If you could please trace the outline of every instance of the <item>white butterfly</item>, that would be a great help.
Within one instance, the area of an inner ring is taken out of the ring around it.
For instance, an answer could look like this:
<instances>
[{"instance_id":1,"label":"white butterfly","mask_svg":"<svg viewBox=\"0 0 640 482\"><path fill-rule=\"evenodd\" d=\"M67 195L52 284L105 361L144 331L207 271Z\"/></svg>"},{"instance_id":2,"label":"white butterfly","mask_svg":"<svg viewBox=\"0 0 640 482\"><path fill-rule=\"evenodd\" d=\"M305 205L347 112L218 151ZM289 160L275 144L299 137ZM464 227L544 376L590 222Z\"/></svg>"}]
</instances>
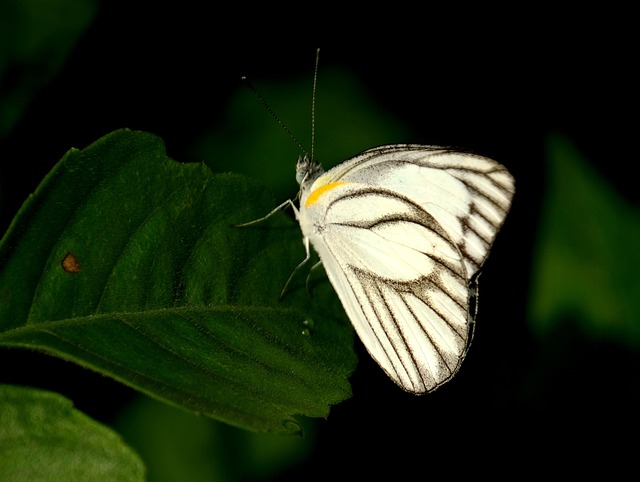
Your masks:
<instances>
[{"instance_id":1,"label":"white butterfly","mask_svg":"<svg viewBox=\"0 0 640 482\"><path fill-rule=\"evenodd\" d=\"M310 242L316 250L352 324L369 353L393 381L405 390L417 394L434 390L454 376L467 352L473 330L475 313L470 313L470 302L475 294L475 278L509 209L514 191L514 179L502 165L490 159L441 147L404 144L397 144L370 149L325 172L320 165L305 155L298 159L296 177L300 184L299 209L294 209L302 231L308 260Z\"/></svg>"},{"instance_id":2,"label":"white butterfly","mask_svg":"<svg viewBox=\"0 0 640 482\"><path fill-rule=\"evenodd\" d=\"M468 350L475 321L469 305L475 301L477 275L508 212L515 190L514 179L506 168L491 159L442 147L407 144L395 144L370 149L327 171L306 154L298 159L295 176L300 186L298 209L289 199L265 217L245 225L260 221L287 205L292 205L302 231L307 256L298 268L310 259L310 242L316 250L353 326L369 353L393 381L406 391L419 394L434 390L455 376ZM302 147L253 86L247 82L260 101L304 152ZM319 53L318 49L313 83L312 126L312 147L314 136L314 107Z\"/></svg>"}]
</instances>

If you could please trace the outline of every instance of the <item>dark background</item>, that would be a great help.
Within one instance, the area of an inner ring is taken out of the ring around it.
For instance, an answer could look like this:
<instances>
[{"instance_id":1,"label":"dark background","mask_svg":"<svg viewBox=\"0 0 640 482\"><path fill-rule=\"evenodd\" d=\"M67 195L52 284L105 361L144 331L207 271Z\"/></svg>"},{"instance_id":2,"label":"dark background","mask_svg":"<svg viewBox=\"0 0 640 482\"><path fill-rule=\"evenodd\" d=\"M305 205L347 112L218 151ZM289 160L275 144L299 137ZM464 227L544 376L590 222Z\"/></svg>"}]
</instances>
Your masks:
<instances>
[{"instance_id":1,"label":"dark background","mask_svg":"<svg viewBox=\"0 0 640 482\"><path fill-rule=\"evenodd\" d=\"M610 343L585 340L570 318L546 341L534 339L526 320L535 239L545 185L544 142L549 133L565 134L627 201L637 205L635 140L637 128L636 59L624 12L548 11L437 11L431 6L384 5L386 10L347 12L345 6L293 5L280 14L247 4L228 7L174 4L170 7L112 0L99 4L96 16L55 77L38 91L18 123L0 142L1 224L5 229L22 202L69 147L84 147L111 131L123 127L153 132L165 140L170 157L182 161L195 161L192 144L223 124L227 102L242 86L240 75L268 84L312 74L316 47L321 47L320 78L324 69L346 71L366 86L366 94L382 110L404 123L415 136L406 142L460 145L501 161L514 175L518 186L514 205L483 274L476 336L468 357L455 379L430 396L414 397L393 386L357 342L360 363L352 379L354 397L333 408L328 420L319 422L314 450L304 464L285 471L277 480L317 477L419 474L421 478L436 475L543 475L567 471L573 475L598 469L630 467L637 423L639 353ZM34 353L0 353L1 365L25 367L21 373L5 369L2 382L29 384L60 391L91 416L110 424L133 394L125 387L65 363ZM255 115L273 123L256 101ZM5 81L21 78L19 65Z\"/></svg>"}]
</instances>

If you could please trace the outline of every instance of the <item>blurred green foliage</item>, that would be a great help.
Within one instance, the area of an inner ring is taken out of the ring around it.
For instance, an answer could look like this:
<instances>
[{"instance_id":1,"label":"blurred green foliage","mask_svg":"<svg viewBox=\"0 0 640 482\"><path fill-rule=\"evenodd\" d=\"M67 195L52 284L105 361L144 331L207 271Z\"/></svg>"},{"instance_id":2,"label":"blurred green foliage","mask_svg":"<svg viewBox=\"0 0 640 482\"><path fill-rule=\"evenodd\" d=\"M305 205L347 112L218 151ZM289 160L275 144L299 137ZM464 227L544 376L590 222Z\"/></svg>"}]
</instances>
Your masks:
<instances>
[{"instance_id":1,"label":"blurred green foliage","mask_svg":"<svg viewBox=\"0 0 640 482\"><path fill-rule=\"evenodd\" d=\"M532 274L533 278L529 309L532 329L538 337L549 335L560 324L572 322L582 330L581 335L596 340L607 340L635 347L640 346L640 278L637 273L640 262L640 212L623 199L587 161L566 137L552 134L547 140L546 160L547 176Z\"/></svg>"},{"instance_id":2,"label":"blurred green foliage","mask_svg":"<svg viewBox=\"0 0 640 482\"><path fill-rule=\"evenodd\" d=\"M98 2L94 0L3 0L0 4L0 139L10 131L39 90L48 84L57 74L78 41L91 23L97 11Z\"/></svg>"},{"instance_id":3,"label":"blurred green foliage","mask_svg":"<svg viewBox=\"0 0 640 482\"><path fill-rule=\"evenodd\" d=\"M312 106L312 72L306 77L276 83L272 82L252 81L270 107L308 153L313 149L315 158L327 169L369 148L382 144L409 142L411 137L406 127L384 112L368 98L365 86L349 72L321 69L318 75L318 89L315 112L315 146L311 146ZM241 85L228 103L220 125L213 126L205 136L195 142L190 157L204 161L216 172L234 171L261 180L281 200L294 198L299 188L295 180L295 165L297 157L304 153L270 115L247 86ZM265 214L271 207L265 206Z\"/></svg>"},{"instance_id":4,"label":"blurred green foliage","mask_svg":"<svg viewBox=\"0 0 640 482\"><path fill-rule=\"evenodd\" d=\"M270 434L262 434L236 429L224 424L197 416L141 396L123 412L116 423L116 427L126 440L143 458L148 470L148 479L157 482L168 482L184 480L187 474L190 482L231 482L237 480L270 480L278 473L302 463L311 454L315 439L314 422L310 419L302 421L304 436L286 437Z\"/></svg>"}]
</instances>

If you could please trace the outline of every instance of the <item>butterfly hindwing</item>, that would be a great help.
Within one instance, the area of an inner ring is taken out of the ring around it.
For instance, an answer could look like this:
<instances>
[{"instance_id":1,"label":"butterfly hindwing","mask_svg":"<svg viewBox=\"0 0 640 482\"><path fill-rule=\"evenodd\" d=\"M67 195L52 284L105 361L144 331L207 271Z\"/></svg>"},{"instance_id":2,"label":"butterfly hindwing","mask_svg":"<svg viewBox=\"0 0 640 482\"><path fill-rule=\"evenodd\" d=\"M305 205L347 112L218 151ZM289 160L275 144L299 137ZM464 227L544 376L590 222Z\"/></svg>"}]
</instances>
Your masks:
<instances>
[{"instance_id":1,"label":"butterfly hindwing","mask_svg":"<svg viewBox=\"0 0 640 482\"><path fill-rule=\"evenodd\" d=\"M321 231L309 235L356 331L372 356L392 379L408 391L420 393L433 389L451 377L457 369L466 347L468 332L468 306L466 277L460 254L455 244L429 214L410 200L365 184L345 183L326 193L323 203L308 207L303 216L321 220Z\"/></svg>"}]
</instances>

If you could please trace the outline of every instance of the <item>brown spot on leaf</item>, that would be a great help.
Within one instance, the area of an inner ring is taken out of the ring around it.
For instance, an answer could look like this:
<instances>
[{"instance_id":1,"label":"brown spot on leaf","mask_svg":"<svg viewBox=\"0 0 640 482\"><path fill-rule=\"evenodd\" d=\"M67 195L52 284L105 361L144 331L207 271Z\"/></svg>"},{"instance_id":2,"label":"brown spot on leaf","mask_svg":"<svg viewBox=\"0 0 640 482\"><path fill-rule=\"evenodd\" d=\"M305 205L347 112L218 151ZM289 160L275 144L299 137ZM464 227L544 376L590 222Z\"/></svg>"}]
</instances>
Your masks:
<instances>
[{"instance_id":1,"label":"brown spot on leaf","mask_svg":"<svg viewBox=\"0 0 640 482\"><path fill-rule=\"evenodd\" d=\"M80 272L80 267L77 259L72 252L68 252L62 261L62 268L67 272L72 273L76 273Z\"/></svg>"}]
</instances>

